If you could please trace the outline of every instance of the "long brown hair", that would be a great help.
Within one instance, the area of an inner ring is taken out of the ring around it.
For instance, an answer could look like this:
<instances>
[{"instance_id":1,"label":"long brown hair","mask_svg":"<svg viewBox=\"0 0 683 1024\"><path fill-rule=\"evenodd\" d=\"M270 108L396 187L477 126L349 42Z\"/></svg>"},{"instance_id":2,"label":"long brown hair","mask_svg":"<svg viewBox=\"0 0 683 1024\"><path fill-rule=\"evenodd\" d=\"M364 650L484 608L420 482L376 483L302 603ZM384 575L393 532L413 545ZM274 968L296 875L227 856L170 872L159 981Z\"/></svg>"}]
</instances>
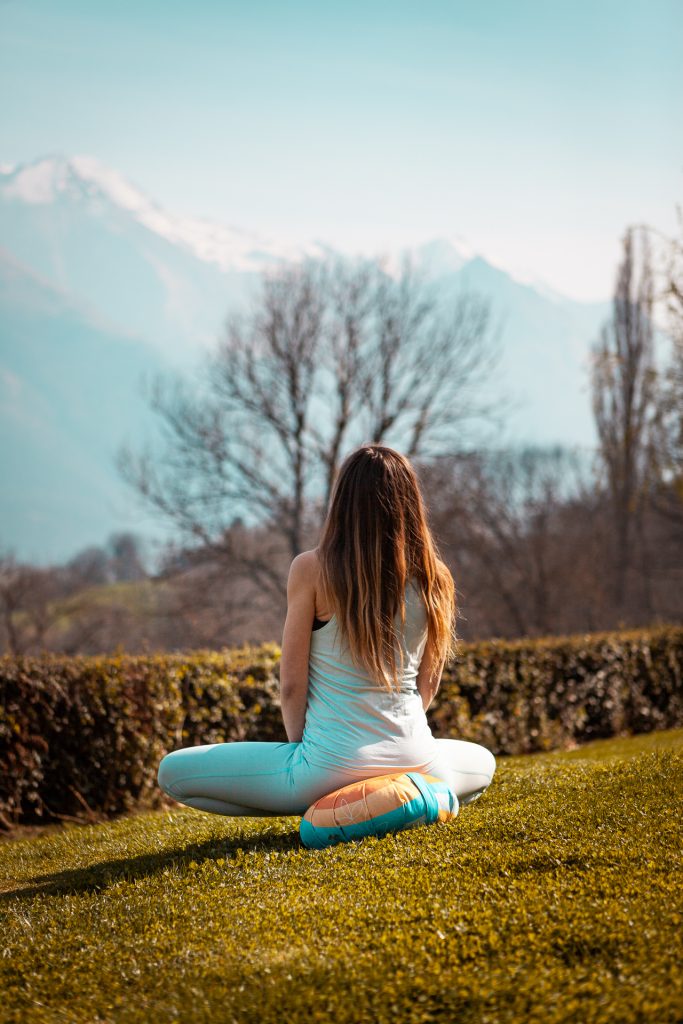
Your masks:
<instances>
[{"instance_id":1,"label":"long brown hair","mask_svg":"<svg viewBox=\"0 0 683 1024\"><path fill-rule=\"evenodd\" d=\"M394 449L377 444L366 444L351 452L343 462L336 477L318 548L322 588L356 665L364 667L372 678L389 690L400 687L396 658L397 649L403 669L403 648L398 639L395 620L398 611L404 625L406 583L412 576L425 601L428 623L428 641L434 645L434 670L457 653L458 639L454 631L457 612L456 593L452 574L441 559L428 525L425 506L416 473L406 457Z\"/></svg>"}]
</instances>

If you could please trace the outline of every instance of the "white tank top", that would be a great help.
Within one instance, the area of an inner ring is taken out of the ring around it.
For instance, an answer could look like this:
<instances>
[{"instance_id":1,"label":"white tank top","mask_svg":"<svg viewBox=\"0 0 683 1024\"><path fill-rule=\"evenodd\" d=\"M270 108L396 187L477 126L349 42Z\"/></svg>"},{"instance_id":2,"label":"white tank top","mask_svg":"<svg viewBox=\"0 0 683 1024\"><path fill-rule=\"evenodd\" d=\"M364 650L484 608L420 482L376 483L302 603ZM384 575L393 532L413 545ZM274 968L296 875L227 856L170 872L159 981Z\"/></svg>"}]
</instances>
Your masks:
<instances>
[{"instance_id":1,"label":"white tank top","mask_svg":"<svg viewBox=\"0 0 683 1024\"><path fill-rule=\"evenodd\" d=\"M301 751L310 763L331 768L342 768L351 772L386 767L387 771L417 769L431 762L436 753L435 744L416 684L418 670L427 640L427 614L420 590L412 580L406 587L406 622L402 628L399 610L395 620L404 651L404 668L401 676L398 659L400 691L389 692L351 661L349 649L339 630L335 615L323 627L312 631L309 661L309 689Z\"/></svg>"}]
</instances>

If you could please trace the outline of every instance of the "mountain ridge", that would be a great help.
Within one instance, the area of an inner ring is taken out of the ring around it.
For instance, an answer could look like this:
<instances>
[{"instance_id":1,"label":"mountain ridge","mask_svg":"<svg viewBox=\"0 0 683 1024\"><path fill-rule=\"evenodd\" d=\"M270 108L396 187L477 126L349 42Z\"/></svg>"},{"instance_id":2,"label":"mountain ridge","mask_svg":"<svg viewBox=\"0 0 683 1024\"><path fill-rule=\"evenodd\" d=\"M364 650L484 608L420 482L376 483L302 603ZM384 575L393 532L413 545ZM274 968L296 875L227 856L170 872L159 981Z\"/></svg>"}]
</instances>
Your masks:
<instances>
[{"instance_id":1,"label":"mountain ridge","mask_svg":"<svg viewBox=\"0 0 683 1024\"><path fill-rule=\"evenodd\" d=\"M263 271L292 258L343 254L321 240L293 249L246 231L168 214L121 175L91 157L55 154L0 170L0 217L3 245L0 261L0 382L3 388L3 427L15 456L6 455L2 471L7 484L0 502L1 544L13 546L21 556L61 560L116 529L129 528L141 520L127 488L116 474L110 457L125 433L143 441L156 424L139 391L140 373L191 372L221 335L227 313L242 308L253 295ZM441 237L389 253L388 267L396 272L403 257L411 258L447 303L465 288L491 298L493 319L502 321L500 380L488 382L491 395L508 388L520 405L508 422L516 440L592 446L595 438L586 390L588 342L594 337L608 304L582 303L529 286L490 261L460 237L446 233ZM59 488L60 526L56 522L55 488ZM43 417L28 426L31 406ZM112 392L103 391L103 366ZM93 350L102 352L102 365L91 358ZM22 494L32 511L22 514ZM73 404L81 410L74 420Z\"/></svg>"}]
</instances>

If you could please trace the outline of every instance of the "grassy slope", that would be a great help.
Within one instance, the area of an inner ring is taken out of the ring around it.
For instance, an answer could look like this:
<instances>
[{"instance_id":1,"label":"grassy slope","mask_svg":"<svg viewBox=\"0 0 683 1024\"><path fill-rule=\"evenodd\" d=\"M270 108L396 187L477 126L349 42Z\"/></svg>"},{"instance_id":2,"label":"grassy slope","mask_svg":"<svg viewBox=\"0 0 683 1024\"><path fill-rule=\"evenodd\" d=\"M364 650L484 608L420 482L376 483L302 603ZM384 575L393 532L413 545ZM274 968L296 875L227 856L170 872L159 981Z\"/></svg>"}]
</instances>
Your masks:
<instances>
[{"instance_id":1,"label":"grassy slope","mask_svg":"<svg viewBox=\"0 0 683 1024\"><path fill-rule=\"evenodd\" d=\"M304 850L298 839L298 818L231 819L182 808L121 819L105 825L76 827L0 844L1 935L0 1020L28 1024L40 1021L195 1022L382 1021L535 1022L677 1022L683 1019L683 859L682 854L683 730L602 742L572 752L502 759L490 790L451 822L321 851Z\"/></svg>"},{"instance_id":2,"label":"grassy slope","mask_svg":"<svg viewBox=\"0 0 683 1024\"><path fill-rule=\"evenodd\" d=\"M153 613L158 608L160 597L160 588L165 588L165 583L149 580L141 580L127 582L121 581L116 583L87 586L70 597L49 603L49 612L56 618L50 635L54 641L73 624L74 614L77 618L87 606L93 609L97 606L123 607L133 614Z\"/></svg>"}]
</instances>

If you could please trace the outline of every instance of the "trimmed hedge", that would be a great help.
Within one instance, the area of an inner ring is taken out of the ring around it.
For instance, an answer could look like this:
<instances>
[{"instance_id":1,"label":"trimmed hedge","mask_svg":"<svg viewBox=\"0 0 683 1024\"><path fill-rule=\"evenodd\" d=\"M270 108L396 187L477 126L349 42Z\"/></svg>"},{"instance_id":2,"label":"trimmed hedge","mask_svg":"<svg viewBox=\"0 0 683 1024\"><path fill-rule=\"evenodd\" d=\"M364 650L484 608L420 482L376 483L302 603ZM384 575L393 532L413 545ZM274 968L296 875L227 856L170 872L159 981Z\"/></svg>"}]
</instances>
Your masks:
<instances>
[{"instance_id":1,"label":"trimmed hedge","mask_svg":"<svg viewBox=\"0 0 683 1024\"><path fill-rule=\"evenodd\" d=\"M683 626L663 626L657 628L511 641L491 641L464 645L457 662L444 672L439 693L428 713L434 735L460 737L481 743L497 754L523 754L578 745L595 739L683 726Z\"/></svg>"},{"instance_id":2,"label":"trimmed hedge","mask_svg":"<svg viewBox=\"0 0 683 1024\"><path fill-rule=\"evenodd\" d=\"M279 646L270 644L218 652L198 651L182 655L71 657L50 654L0 658L0 827L56 820L92 820L166 802L156 780L158 763L167 751L194 744L242 740L287 741L279 707ZM463 645L458 660L444 671L440 692L427 713L434 734L480 741L497 755L516 754L573 746L597 738L683 726L683 627L668 626L652 629L535 640L499 641Z\"/></svg>"},{"instance_id":3,"label":"trimmed hedge","mask_svg":"<svg viewBox=\"0 0 683 1024\"><path fill-rule=\"evenodd\" d=\"M35 657L0 657L0 828L56 820L96 820L145 806L156 807L165 801L157 783L158 762L172 748L230 740L287 739L280 712L277 668L281 649L272 644L223 652L198 651L185 655L70 657L48 654Z\"/></svg>"}]
</instances>

